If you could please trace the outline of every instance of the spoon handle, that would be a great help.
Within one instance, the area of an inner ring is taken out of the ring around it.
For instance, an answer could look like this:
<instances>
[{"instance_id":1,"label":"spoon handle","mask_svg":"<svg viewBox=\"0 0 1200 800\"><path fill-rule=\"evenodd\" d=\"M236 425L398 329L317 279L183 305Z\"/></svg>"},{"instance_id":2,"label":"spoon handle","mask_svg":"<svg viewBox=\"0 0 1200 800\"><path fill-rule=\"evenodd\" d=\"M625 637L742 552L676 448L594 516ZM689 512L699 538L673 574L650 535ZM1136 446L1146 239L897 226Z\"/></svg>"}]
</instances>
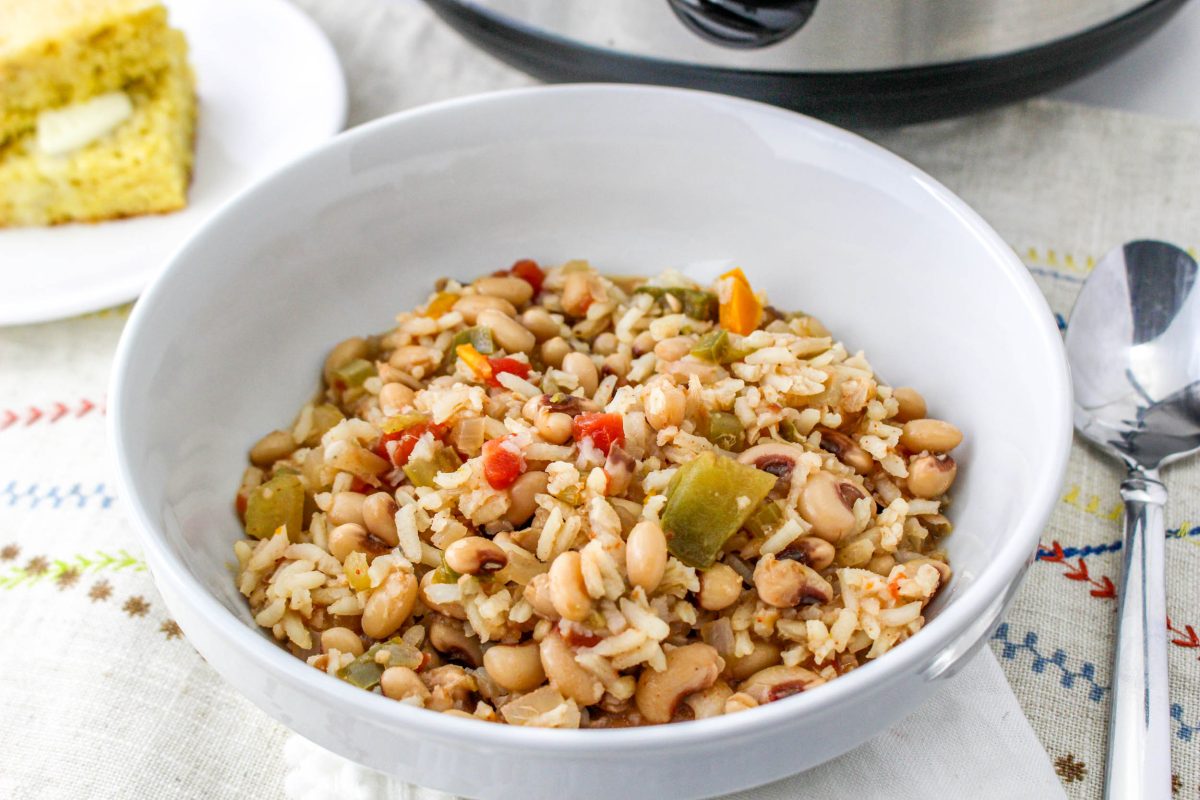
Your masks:
<instances>
[{"instance_id":1,"label":"spoon handle","mask_svg":"<svg viewBox=\"0 0 1200 800\"><path fill-rule=\"evenodd\" d=\"M1106 800L1165 800L1170 797L1170 757L1164 561L1165 530L1164 511L1167 494L1155 471L1132 470L1120 488L1125 504L1124 541L1124 568L1118 602L1118 634L1114 665L1105 795Z\"/></svg>"}]
</instances>

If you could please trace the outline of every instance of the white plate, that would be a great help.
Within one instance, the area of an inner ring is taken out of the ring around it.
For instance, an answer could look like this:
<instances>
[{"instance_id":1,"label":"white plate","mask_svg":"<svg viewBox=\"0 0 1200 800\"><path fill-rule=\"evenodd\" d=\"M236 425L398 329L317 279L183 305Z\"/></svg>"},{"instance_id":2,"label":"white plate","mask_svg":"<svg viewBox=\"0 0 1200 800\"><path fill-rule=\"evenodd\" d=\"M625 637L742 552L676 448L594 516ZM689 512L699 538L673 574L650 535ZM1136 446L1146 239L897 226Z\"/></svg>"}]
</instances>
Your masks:
<instances>
[{"instance_id":1,"label":"white plate","mask_svg":"<svg viewBox=\"0 0 1200 800\"><path fill-rule=\"evenodd\" d=\"M100 223L0 230L0 325L45 321L110 306L136 298L179 244L229 198L252 180L336 134L345 123L346 86L338 59L325 36L309 18L285 0L166 0L172 25L186 32L200 97L195 167L188 208L176 213Z\"/></svg>"}]
</instances>

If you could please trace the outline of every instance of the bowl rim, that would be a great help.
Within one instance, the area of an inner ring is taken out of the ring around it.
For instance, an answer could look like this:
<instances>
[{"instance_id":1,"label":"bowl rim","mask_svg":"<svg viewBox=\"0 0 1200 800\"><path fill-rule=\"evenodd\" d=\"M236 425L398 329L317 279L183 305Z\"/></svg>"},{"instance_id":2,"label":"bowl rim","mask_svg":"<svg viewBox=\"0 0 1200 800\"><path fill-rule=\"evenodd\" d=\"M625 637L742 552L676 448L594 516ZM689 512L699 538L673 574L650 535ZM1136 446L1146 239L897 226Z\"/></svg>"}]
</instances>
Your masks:
<instances>
[{"instance_id":1,"label":"bowl rim","mask_svg":"<svg viewBox=\"0 0 1200 800\"><path fill-rule=\"evenodd\" d=\"M805 714L852 702L855 695L911 669L958 638L1023 574L1040 541L1041 528L1058 497L1072 441L1071 388L1061 337L1047 301L1014 250L964 201L910 162L863 137L819 120L763 103L703 91L632 84L591 83L525 87L465 96L404 110L345 131L250 185L229 200L180 245L136 304L118 343L109 390L108 434L112 443L120 497L147 555L156 582L168 582L174 594L220 636L221 642L276 680L340 703L348 716L390 728L476 746L535 747L544 754L613 753L630 749L675 747L771 730ZM488 724L415 708L355 688L305 664L236 616L211 594L169 545L139 493L125 438L125 428L137 426L136 419L126 420L125 377L143 337L147 319L160 297L169 294L175 274L188 268L189 255L224 224L287 177L305 170L309 162L424 118L453 115L463 109L504 108L510 101L535 97L551 103L558 97L582 95L618 102L661 99L713 106L713 111L755 116L793 127L804 136L834 142L890 167L898 179L912 181L971 232L990 263L1010 280L1052 362L1045 395L1060 401L1045 406L1053 436L1040 478L998 554L965 590L904 645L812 692L801 693L744 713L665 725L617 729L559 730Z\"/></svg>"}]
</instances>

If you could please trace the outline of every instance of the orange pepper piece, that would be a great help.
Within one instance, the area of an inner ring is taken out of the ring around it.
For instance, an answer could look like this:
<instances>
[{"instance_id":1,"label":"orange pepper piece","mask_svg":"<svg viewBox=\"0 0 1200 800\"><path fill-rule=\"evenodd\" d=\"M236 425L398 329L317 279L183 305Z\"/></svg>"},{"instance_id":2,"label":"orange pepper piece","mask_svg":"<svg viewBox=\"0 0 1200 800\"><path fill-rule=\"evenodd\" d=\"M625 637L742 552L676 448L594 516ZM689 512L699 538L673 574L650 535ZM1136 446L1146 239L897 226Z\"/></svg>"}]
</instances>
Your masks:
<instances>
[{"instance_id":1,"label":"orange pepper piece","mask_svg":"<svg viewBox=\"0 0 1200 800\"><path fill-rule=\"evenodd\" d=\"M728 300L719 305L719 324L728 331L742 335L747 335L757 329L762 320L763 308L751 288L749 282L740 268L736 268L721 275L721 280L729 280L730 290Z\"/></svg>"},{"instance_id":2,"label":"orange pepper piece","mask_svg":"<svg viewBox=\"0 0 1200 800\"><path fill-rule=\"evenodd\" d=\"M458 345L455 349L459 359L465 362L480 380L490 380L493 376L493 371L487 357L477 351L470 343Z\"/></svg>"},{"instance_id":3,"label":"orange pepper piece","mask_svg":"<svg viewBox=\"0 0 1200 800\"><path fill-rule=\"evenodd\" d=\"M449 312L460 298L460 295L450 292L438 292L432 299L421 313L421 316L432 318L437 318Z\"/></svg>"}]
</instances>

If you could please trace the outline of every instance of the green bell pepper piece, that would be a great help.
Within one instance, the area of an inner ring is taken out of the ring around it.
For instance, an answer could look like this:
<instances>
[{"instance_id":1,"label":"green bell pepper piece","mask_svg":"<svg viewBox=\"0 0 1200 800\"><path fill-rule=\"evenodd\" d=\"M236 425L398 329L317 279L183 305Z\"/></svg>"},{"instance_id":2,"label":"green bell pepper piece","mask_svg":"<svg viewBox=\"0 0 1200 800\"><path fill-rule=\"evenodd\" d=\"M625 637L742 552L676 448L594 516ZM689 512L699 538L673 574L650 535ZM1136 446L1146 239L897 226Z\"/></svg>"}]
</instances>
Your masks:
<instances>
[{"instance_id":1,"label":"green bell pepper piece","mask_svg":"<svg viewBox=\"0 0 1200 800\"><path fill-rule=\"evenodd\" d=\"M279 526L285 526L290 540L296 541L302 530L305 493L301 480L296 474L280 472L254 490L248 497L245 515L245 529L248 536L259 539L271 537Z\"/></svg>"},{"instance_id":2,"label":"green bell pepper piece","mask_svg":"<svg viewBox=\"0 0 1200 800\"><path fill-rule=\"evenodd\" d=\"M670 552L683 563L698 568L706 568L712 564L727 540L743 526L749 516L774 487L777 479L774 475L709 451L680 467L672 479L667 502L661 517L662 526L668 537ZM738 498L745 498L746 502L739 506Z\"/></svg>"}]
</instances>

